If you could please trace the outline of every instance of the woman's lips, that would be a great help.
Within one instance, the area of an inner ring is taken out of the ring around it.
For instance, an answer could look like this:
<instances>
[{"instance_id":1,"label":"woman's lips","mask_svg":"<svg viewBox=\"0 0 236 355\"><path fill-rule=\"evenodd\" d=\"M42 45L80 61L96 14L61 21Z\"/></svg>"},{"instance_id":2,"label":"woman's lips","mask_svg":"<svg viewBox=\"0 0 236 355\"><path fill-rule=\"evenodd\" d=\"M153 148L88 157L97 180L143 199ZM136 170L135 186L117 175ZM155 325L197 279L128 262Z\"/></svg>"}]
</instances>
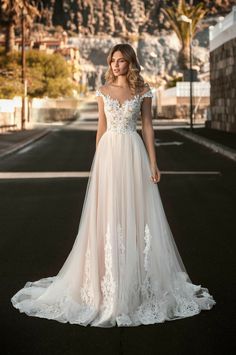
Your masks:
<instances>
[{"instance_id":1,"label":"woman's lips","mask_svg":"<svg viewBox=\"0 0 236 355\"><path fill-rule=\"evenodd\" d=\"M115 69L114 72L118 72L120 71Z\"/></svg>"}]
</instances>

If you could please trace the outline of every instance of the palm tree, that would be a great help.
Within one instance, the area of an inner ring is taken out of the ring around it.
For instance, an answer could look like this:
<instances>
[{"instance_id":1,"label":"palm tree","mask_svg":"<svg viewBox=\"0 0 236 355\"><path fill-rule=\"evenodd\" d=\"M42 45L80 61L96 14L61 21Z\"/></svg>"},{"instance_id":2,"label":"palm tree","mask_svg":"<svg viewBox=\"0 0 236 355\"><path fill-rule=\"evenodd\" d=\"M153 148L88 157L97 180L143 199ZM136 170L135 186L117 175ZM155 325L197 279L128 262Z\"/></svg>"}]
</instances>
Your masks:
<instances>
[{"instance_id":1,"label":"palm tree","mask_svg":"<svg viewBox=\"0 0 236 355\"><path fill-rule=\"evenodd\" d=\"M191 4L191 5L187 4L185 0L179 0L178 4L174 4L170 7L162 10L162 11L168 19L171 26L177 35L181 43L182 47L179 56L178 61L180 69L184 70L188 68L190 60L190 52L189 47L190 49L191 33L191 28L192 26L192 39L197 31L197 27L200 21L205 15L207 11L203 3L199 3L195 6ZM181 16L183 15L191 19L192 23L191 27L188 22L180 21Z\"/></svg>"},{"instance_id":2,"label":"palm tree","mask_svg":"<svg viewBox=\"0 0 236 355\"><path fill-rule=\"evenodd\" d=\"M37 10L37 6L38 0L33 1L29 0L0 0L0 18L2 26L5 28L5 49L7 54L12 51L14 47L15 37L15 27L19 25L23 13L26 18L26 24L30 24L35 16L39 15L39 11Z\"/></svg>"}]
</instances>

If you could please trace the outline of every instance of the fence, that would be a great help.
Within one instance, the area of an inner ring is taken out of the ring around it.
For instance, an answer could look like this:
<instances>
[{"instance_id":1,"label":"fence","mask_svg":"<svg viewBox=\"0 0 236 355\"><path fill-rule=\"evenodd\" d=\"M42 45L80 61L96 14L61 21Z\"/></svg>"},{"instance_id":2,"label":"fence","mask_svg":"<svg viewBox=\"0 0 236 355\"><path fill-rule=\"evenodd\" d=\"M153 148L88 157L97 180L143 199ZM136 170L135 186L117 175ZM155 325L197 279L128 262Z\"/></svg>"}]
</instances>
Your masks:
<instances>
[{"instance_id":1,"label":"fence","mask_svg":"<svg viewBox=\"0 0 236 355\"><path fill-rule=\"evenodd\" d=\"M216 25L214 26L210 26L209 30L210 46L210 51L212 51L219 47L226 42L236 37L236 6L233 6L233 8L231 12Z\"/></svg>"},{"instance_id":2,"label":"fence","mask_svg":"<svg viewBox=\"0 0 236 355\"><path fill-rule=\"evenodd\" d=\"M189 117L190 95L190 82L178 82L176 87L171 88L164 90L159 89L157 95L157 99L158 113L159 117L163 116L165 118L185 118ZM193 82L193 89L192 93L194 110L194 115L195 119L205 120L210 101L210 82Z\"/></svg>"},{"instance_id":3,"label":"fence","mask_svg":"<svg viewBox=\"0 0 236 355\"><path fill-rule=\"evenodd\" d=\"M58 99L51 99L47 98L41 99L36 98L31 101L26 100L26 111L25 115L26 117L25 128L31 128L35 122L45 122L49 123L51 122L66 121L77 118L78 114L78 110L80 105L81 99L64 99L66 98ZM4 131L4 130L9 128L14 129L21 129L21 112L22 102L20 97L16 97L13 99L5 99L0 100L0 131Z\"/></svg>"},{"instance_id":4,"label":"fence","mask_svg":"<svg viewBox=\"0 0 236 355\"><path fill-rule=\"evenodd\" d=\"M21 98L15 97L17 98L11 99L1 99L0 102L0 130L3 131L8 128L15 129L19 129L21 125L21 107L22 103L21 102Z\"/></svg>"}]
</instances>

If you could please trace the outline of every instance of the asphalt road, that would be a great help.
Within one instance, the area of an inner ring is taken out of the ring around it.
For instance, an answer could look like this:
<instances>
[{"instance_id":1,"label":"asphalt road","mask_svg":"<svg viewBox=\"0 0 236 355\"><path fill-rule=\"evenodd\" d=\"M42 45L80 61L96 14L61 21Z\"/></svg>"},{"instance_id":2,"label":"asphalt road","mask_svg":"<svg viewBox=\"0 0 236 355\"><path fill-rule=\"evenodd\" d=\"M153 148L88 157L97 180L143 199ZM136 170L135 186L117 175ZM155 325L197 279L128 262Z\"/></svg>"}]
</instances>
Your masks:
<instances>
[{"instance_id":1,"label":"asphalt road","mask_svg":"<svg viewBox=\"0 0 236 355\"><path fill-rule=\"evenodd\" d=\"M126 355L134 354L187 355L233 354L234 335L235 279L234 261L235 257L235 190L236 170L233 162L174 133L170 130L161 129L155 132L158 145L157 150L158 165L163 174L159 187L166 213L177 245L191 280L195 283L207 287L217 303L211 311L203 311L197 316L155 325L142 326L130 328L98 328L59 323L55 321L26 316L12 307L10 297L27 282L57 274L71 248L77 232L87 181L87 177L30 178L0 179L0 218L1 296L1 353L13 355L23 354L36 355L73 355L77 354ZM95 150L95 131L80 131L74 127L59 128L34 144L0 161L0 172L54 172L89 171Z\"/></svg>"}]
</instances>

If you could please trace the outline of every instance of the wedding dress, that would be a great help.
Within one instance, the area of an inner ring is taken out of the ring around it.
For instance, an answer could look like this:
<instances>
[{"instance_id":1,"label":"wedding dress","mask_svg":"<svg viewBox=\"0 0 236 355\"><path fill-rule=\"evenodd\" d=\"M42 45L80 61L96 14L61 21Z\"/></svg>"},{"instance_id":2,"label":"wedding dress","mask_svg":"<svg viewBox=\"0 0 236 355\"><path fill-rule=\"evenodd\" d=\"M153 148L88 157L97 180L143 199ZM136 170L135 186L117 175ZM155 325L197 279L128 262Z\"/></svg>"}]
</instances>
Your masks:
<instances>
[{"instance_id":1,"label":"wedding dress","mask_svg":"<svg viewBox=\"0 0 236 355\"><path fill-rule=\"evenodd\" d=\"M141 324L152 324L194 316L202 310L210 310L216 303L207 288L192 283L182 261L166 218L157 185L150 180L151 173L148 156L143 142L135 127L140 114L141 104L144 98L153 96L151 89L142 95L136 95L122 103L97 89L96 96L102 96L107 122L107 129L100 139L93 159L77 236L70 253L57 275L26 283L11 299L13 306L28 315L86 326L108 327L117 326L137 326Z\"/></svg>"}]
</instances>

